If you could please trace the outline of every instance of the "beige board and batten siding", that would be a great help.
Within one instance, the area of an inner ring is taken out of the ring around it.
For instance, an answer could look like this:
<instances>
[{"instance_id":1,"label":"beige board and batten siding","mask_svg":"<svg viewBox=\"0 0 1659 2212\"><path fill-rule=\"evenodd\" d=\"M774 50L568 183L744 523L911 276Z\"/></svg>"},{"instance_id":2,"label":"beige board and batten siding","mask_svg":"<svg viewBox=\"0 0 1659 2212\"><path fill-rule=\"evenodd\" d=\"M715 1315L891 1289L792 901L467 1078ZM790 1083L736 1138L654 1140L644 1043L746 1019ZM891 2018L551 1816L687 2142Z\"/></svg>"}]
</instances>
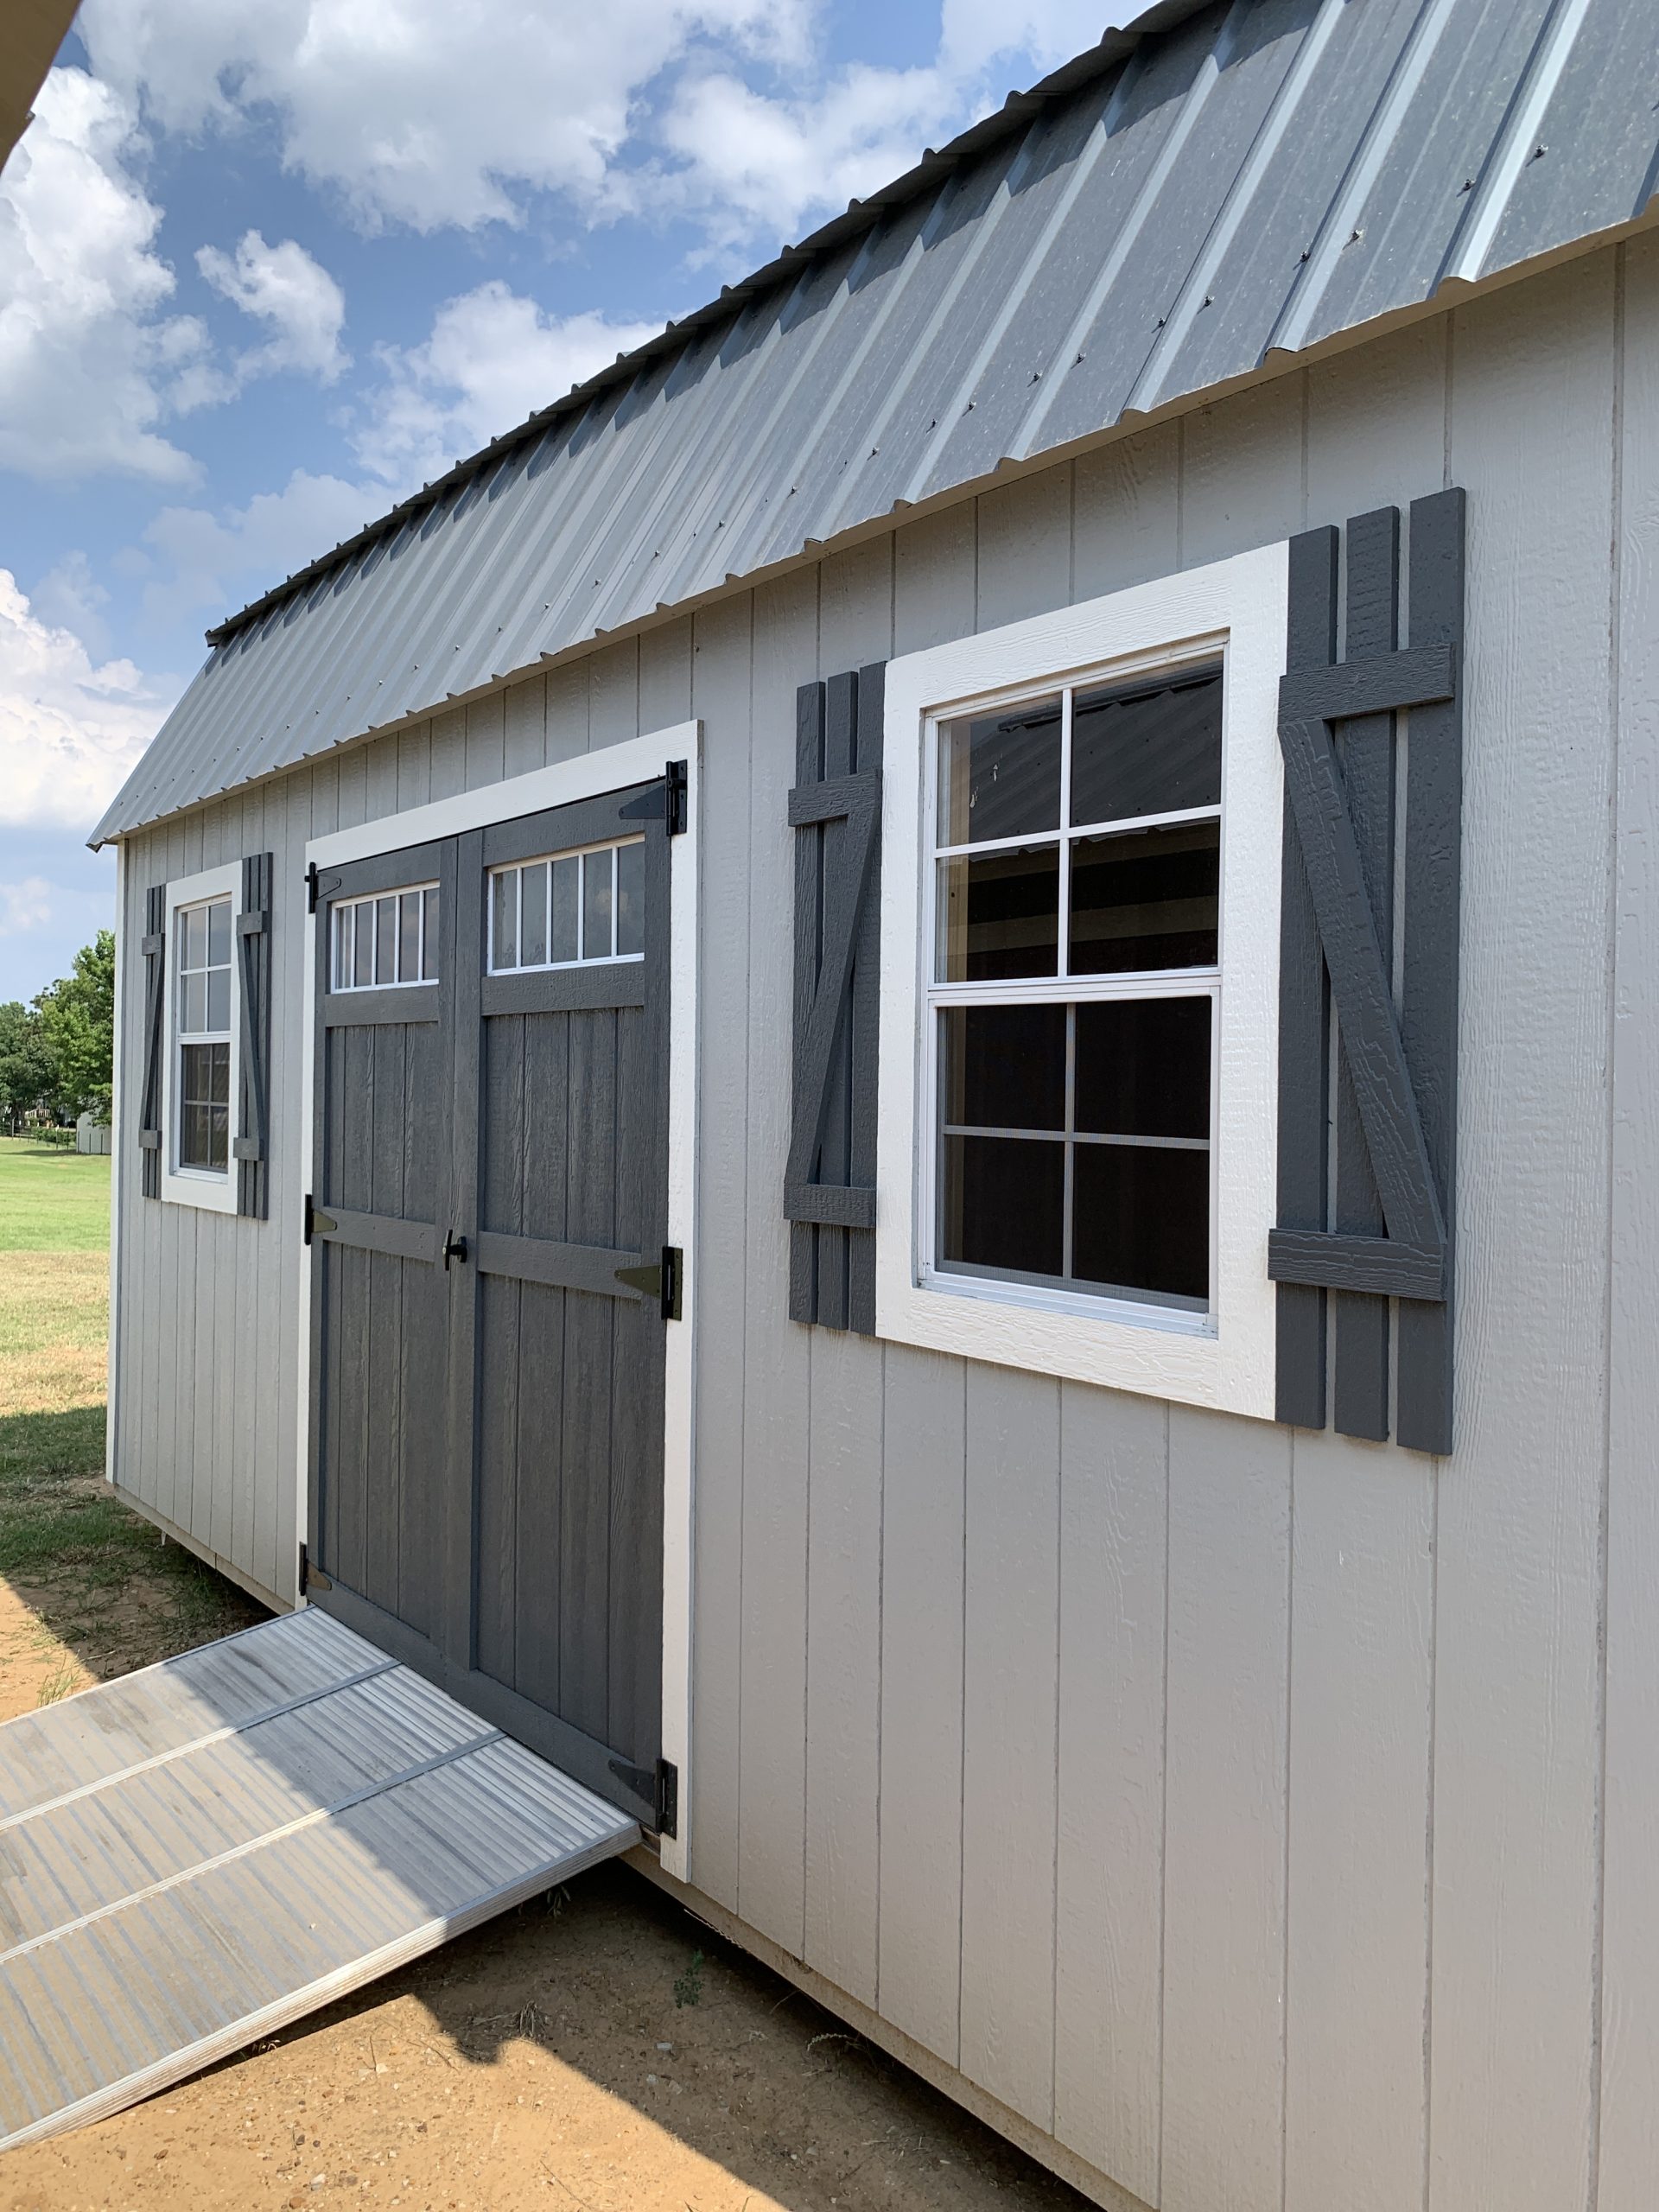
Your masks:
<instances>
[{"instance_id":1,"label":"beige board and batten siding","mask_svg":"<svg viewBox=\"0 0 1659 2212\"><path fill-rule=\"evenodd\" d=\"M130 846L126 958L136 964L143 886L252 849L276 853L275 1160L269 1226L124 1197L118 1471L151 1508L283 1599L294 1591L302 870L307 836L697 715L705 733L694 1736L686 1787L694 1887L1144 2202L1169 2212L1546 2212L1650 2202L1659 1929L1643 1872L1659 1845L1651 1715L1659 1701L1659 1525L1649 1498L1651 1248L1610 1228L1610 1173L1635 1189L1651 1146L1639 1104L1659 1030L1650 976L1656 886L1628 853L1614 908L1613 801L1637 824L1655 804L1650 601L1659 453L1638 415L1659 336L1659 246L1615 248L947 511L518 686L197 813ZM1466 486L1470 518L1458 1451L1446 1463L796 1327L786 1320L790 846L796 684L1440 488Z\"/></svg>"}]
</instances>

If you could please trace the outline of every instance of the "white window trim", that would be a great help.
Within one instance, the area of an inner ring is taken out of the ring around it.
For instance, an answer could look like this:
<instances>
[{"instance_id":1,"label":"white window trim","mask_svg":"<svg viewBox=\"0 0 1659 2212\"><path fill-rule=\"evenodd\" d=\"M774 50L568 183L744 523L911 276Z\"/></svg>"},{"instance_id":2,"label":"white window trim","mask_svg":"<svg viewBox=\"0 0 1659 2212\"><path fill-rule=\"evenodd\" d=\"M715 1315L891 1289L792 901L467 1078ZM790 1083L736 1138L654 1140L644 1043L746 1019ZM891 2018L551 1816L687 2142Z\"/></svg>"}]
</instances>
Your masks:
<instances>
[{"instance_id":1,"label":"white window trim","mask_svg":"<svg viewBox=\"0 0 1659 2212\"><path fill-rule=\"evenodd\" d=\"M1288 546L1282 543L890 662L886 687L876 1245L876 1325L879 1336L988 1362L1271 1420L1274 1407L1275 1294L1266 1269L1268 1234L1275 1213L1279 931L1283 780L1277 734L1277 686L1285 664ZM1213 1273L1210 1316L926 1270L934 1187L930 1024L923 965L931 935L931 731L939 717L1078 677L1125 678L1179 662L1220 657L1224 668L1220 967L1212 1112Z\"/></svg>"},{"instance_id":2,"label":"white window trim","mask_svg":"<svg viewBox=\"0 0 1659 2212\"><path fill-rule=\"evenodd\" d=\"M232 1214L238 1211L238 1176L234 1147L240 1123L242 1005L236 924L240 899L242 864L239 860L168 883L165 922L162 1027L161 1197L163 1200ZM225 1173L176 1166L178 1136L175 1111L178 1077L176 916L181 910L220 898L229 898L232 912L232 964L230 1001L229 1158Z\"/></svg>"},{"instance_id":3,"label":"white window trim","mask_svg":"<svg viewBox=\"0 0 1659 2212\"><path fill-rule=\"evenodd\" d=\"M693 719L562 762L307 841L304 857L322 868L444 838L654 780L677 758L687 762L686 828L669 847L671 896L667 1240L685 1254L681 1320L666 1332L664 1414L663 1644L661 1750L679 1770L678 1835L660 1839L659 1864L680 1881L688 1878L693 1817L691 1713L697 1265L696 1235L699 1122L701 721ZM305 917L300 1191L313 1187L316 916ZM297 1365L296 1528L307 1532L308 1510L309 1331L302 1328ZM299 1312L310 1313L310 1247L300 1251Z\"/></svg>"}]
</instances>

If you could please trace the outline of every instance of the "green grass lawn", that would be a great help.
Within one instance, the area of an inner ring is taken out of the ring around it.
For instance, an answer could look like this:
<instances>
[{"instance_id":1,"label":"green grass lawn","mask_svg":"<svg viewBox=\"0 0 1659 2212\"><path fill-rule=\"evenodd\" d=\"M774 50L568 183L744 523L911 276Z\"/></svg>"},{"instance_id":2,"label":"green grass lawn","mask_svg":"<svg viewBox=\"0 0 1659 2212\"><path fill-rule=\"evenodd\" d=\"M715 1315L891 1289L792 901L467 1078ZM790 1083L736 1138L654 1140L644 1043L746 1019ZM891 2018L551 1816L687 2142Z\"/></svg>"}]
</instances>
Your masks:
<instances>
[{"instance_id":1,"label":"green grass lawn","mask_svg":"<svg viewBox=\"0 0 1659 2212\"><path fill-rule=\"evenodd\" d=\"M257 1612L214 1573L128 1510L104 1483L111 1160L19 1139L0 1139L0 1715L28 1707L245 1624Z\"/></svg>"},{"instance_id":2,"label":"green grass lawn","mask_svg":"<svg viewBox=\"0 0 1659 2212\"><path fill-rule=\"evenodd\" d=\"M0 1138L0 1251L107 1252L110 1230L110 1157L83 1154L23 1138Z\"/></svg>"}]
</instances>

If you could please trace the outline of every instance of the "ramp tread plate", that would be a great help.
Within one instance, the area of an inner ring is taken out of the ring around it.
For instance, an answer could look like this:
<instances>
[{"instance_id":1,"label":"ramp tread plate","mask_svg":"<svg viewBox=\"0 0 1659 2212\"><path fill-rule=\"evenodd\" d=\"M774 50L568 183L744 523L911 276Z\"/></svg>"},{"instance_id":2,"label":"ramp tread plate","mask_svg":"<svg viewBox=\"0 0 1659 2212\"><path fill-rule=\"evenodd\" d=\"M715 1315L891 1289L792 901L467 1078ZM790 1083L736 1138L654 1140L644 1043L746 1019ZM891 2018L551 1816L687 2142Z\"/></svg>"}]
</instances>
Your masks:
<instances>
[{"instance_id":1,"label":"ramp tread plate","mask_svg":"<svg viewBox=\"0 0 1659 2212\"><path fill-rule=\"evenodd\" d=\"M322 1614L308 1609L0 1726L0 2150L105 2116L252 2042L637 1841L637 1823Z\"/></svg>"}]
</instances>

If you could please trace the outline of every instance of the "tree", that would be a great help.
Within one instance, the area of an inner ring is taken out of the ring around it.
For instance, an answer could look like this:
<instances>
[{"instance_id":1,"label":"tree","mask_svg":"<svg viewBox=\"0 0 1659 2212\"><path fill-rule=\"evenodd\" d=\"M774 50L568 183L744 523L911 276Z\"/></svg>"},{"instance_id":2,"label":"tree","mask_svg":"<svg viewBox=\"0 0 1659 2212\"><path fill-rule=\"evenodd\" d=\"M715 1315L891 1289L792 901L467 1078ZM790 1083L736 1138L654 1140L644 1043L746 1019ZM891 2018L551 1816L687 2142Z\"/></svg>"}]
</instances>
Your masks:
<instances>
[{"instance_id":1,"label":"tree","mask_svg":"<svg viewBox=\"0 0 1659 2212\"><path fill-rule=\"evenodd\" d=\"M113 933L106 929L75 956L72 973L41 994L35 1002L44 1044L56 1069L55 1101L66 1118L89 1109L107 1120L111 1106L113 1041L115 949Z\"/></svg>"},{"instance_id":2,"label":"tree","mask_svg":"<svg viewBox=\"0 0 1659 2212\"><path fill-rule=\"evenodd\" d=\"M0 1113L14 1135L25 1114L54 1108L60 1087L58 1068L38 1011L16 1001L0 1004Z\"/></svg>"}]
</instances>

